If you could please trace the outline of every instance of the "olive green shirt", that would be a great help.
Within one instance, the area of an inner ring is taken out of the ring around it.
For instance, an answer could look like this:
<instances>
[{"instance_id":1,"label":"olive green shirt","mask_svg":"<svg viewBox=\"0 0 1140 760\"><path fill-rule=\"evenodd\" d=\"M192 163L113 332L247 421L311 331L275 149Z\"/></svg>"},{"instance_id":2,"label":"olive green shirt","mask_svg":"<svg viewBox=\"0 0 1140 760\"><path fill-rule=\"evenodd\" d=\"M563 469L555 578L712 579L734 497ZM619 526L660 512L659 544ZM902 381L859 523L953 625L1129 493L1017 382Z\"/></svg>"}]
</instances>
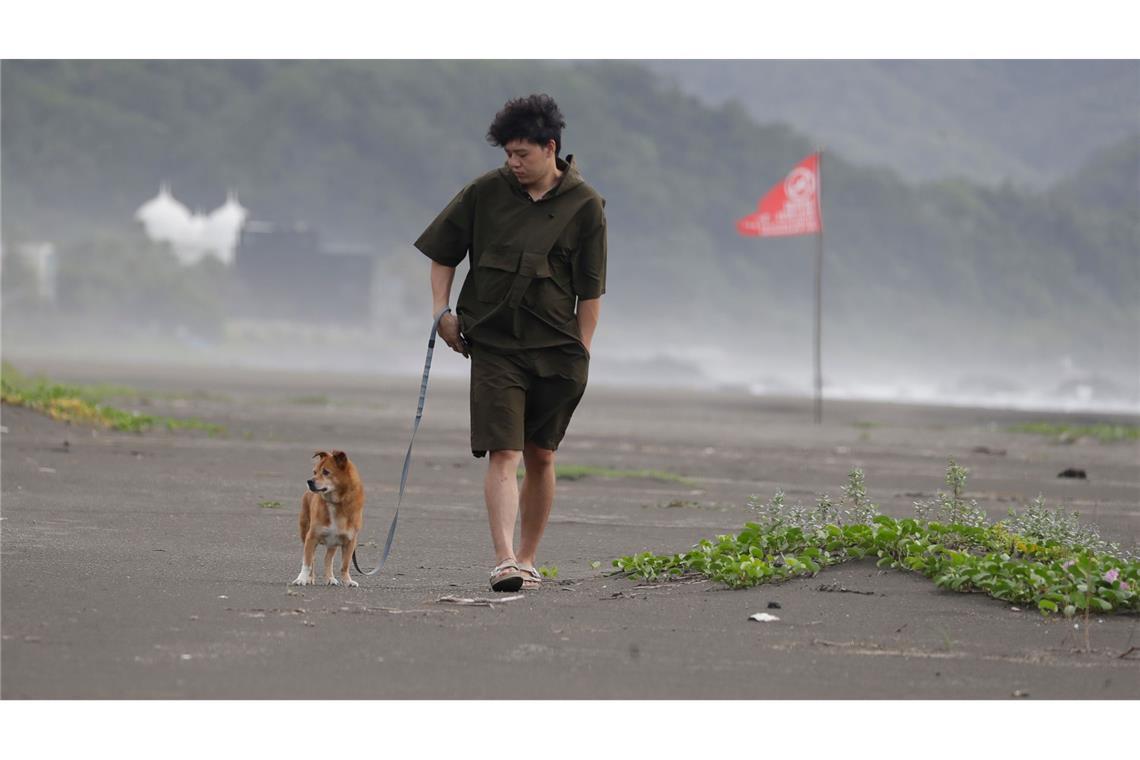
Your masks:
<instances>
[{"instance_id":1,"label":"olive green shirt","mask_svg":"<svg viewBox=\"0 0 1140 760\"><path fill-rule=\"evenodd\" d=\"M605 291L607 245L604 199L582 179L571 155L555 161L562 175L557 185L538 201L533 200L506 164L477 178L458 193L413 245L436 262L454 268L471 252L470 267L455 308L462 332L471 342L502 351L582 344L574 299L598 299Z\"/></svg>"}]
</instances>

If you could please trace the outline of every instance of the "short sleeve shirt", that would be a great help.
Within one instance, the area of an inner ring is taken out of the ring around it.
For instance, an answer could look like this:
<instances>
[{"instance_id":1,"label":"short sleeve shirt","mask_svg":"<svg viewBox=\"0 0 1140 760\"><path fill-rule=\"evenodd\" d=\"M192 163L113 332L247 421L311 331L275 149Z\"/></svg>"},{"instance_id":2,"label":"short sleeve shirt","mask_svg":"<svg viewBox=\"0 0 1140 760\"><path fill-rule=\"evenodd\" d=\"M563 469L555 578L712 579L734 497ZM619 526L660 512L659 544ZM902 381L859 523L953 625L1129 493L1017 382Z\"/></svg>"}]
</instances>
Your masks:
<instances>
[{"instance_id":1,"label":"short sleeve shirt","mask_svg":"<svg viewBox=\"0 0 1140 760\"><path fill-rule=\"evenodd\" d=\"M414 243L416 248L437 262L454 268L470 254L470 266L455 308L462 332L470 341L499 350L545 348L582 342L575 309L575 299L595 299L605 293L607 249L604 199L583 180L570 155L566 160L556 159L563 177L541 200L534 201L505 165L480 177L459 192Z\"/></svg>"}]
</instances>

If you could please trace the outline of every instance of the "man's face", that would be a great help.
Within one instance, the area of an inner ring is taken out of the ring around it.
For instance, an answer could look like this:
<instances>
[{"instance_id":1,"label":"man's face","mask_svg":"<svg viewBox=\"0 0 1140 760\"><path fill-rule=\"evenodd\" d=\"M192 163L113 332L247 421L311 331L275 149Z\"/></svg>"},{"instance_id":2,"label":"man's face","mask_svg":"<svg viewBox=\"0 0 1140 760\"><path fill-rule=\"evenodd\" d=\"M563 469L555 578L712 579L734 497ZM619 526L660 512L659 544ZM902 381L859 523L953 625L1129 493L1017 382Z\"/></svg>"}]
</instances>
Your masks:
<instances>
[{"instance_id":1,"label":"man's face","mask_svg":"<svg viewBox=\"0 0 1140 760\"><path fill-rule=\"evenodd\" d=\"M552 139L544 146L520 139L509 141L504 147L507 157L508 166L522 185L527 186L547 176L554 168L555 143Z\"/></svg>"}]
</instances>

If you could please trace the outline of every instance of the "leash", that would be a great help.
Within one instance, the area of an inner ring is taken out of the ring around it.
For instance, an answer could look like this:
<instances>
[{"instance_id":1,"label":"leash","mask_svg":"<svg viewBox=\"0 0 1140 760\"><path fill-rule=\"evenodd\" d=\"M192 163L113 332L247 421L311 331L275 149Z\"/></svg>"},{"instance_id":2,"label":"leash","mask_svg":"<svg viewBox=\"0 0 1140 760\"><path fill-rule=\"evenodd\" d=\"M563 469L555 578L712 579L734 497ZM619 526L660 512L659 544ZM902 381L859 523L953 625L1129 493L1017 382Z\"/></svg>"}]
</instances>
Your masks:
<instances>
[{"instance_id":1,"label":"leash","mask_svg":"<svg viewBox=\"0 0 1140 760\"><path fill-rule=\"evenodd\" d=\"M450 306L445 306L439 313L435 315L429 339L418 404L411 437L403 465L396 510L388 532L381 560L373 570L365 572L359 566L355 550L351 559L357 572L366 576L375 575L383 566L388 558L396 530L400 505L405 492L405 488L410 468L411 456L414 439L420 425L428 386L428 381L438 326L443 316L451 311Z\"/></svg>"}]
</instances>

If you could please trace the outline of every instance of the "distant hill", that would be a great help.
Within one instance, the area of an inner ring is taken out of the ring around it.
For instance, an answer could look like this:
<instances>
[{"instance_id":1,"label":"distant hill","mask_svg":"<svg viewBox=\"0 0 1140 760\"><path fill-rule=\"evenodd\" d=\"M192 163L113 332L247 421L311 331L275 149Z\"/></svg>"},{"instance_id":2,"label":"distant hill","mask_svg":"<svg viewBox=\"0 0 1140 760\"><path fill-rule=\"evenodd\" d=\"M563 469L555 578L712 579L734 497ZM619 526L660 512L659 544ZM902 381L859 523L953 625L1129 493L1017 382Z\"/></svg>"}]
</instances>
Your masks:
<instances>
[{"instance_id":1,"label":"distant hill","mask_svg":"<svg viewBox=\"0 0 1140 760\"><path fill-rule=\"evenodd\" d=\"M1053 188L1052 195L1059 200L1087 209L1110 213L1121 213L1131 218L1135 224L1140 224L1140 132L1095 152L1084 165L1071 175L1065 178Z\"/></svg>"},{"instance_id":2,"label":"distant hill","mask_svg":"<svg viewBox=\"0 0 1140 760\"><path fill-rule=\"evenodd\" d=\"M761 123L781 121L834 148L855 164L889 166L908 179L966 178L990 184L1005 182L1042 188L1078 168L1091 153L1140 130L1140 61L1014 60L909 61L649 61L644 63L714 107L735 98Z\"/></svg>"},{"instance_id":3,"label":"distant hill","mask_svg":"<svg viewBox=\"0 0 1140 760\"><path fill-rule=\"evenodd\" d=\"M609 61L574 65L525 62L384 62L110 61L106 62L5 62L2 68L4 241L6 249L24 239L83 240L99 227L130 227L132 213L165 179L190 207L212 208L231 187L256 219L309 220L331 242L365 244L381 251L395 292L404 292L408 329L418 329L426 295L424 260L409 243L465 182L503 160L483 139L492 115L507 98L532 91L552 92L566 112L565 152L576 154L585 177L608 199L610 253L607 329L638 350L684 352L688 347L717 345L775 365L810 361L811 239L759 240L738 237L733 225L816 141L783 123L761 123L738 103L712 107L640 65ZM1021 374L1064 362L1140 374L1136 207L1120 197L1136 164L1126 154L1107 150L1051 189L1034 191L957 179L915 184L889 169L862 165L836 144L825 158L825 342L834 363L904 365L929 374L1002 364ZM927 102L908 89L916 142L927 130ZM1052 124L1026 131L1044 146Z\"/></svg>"}]
</instances>

